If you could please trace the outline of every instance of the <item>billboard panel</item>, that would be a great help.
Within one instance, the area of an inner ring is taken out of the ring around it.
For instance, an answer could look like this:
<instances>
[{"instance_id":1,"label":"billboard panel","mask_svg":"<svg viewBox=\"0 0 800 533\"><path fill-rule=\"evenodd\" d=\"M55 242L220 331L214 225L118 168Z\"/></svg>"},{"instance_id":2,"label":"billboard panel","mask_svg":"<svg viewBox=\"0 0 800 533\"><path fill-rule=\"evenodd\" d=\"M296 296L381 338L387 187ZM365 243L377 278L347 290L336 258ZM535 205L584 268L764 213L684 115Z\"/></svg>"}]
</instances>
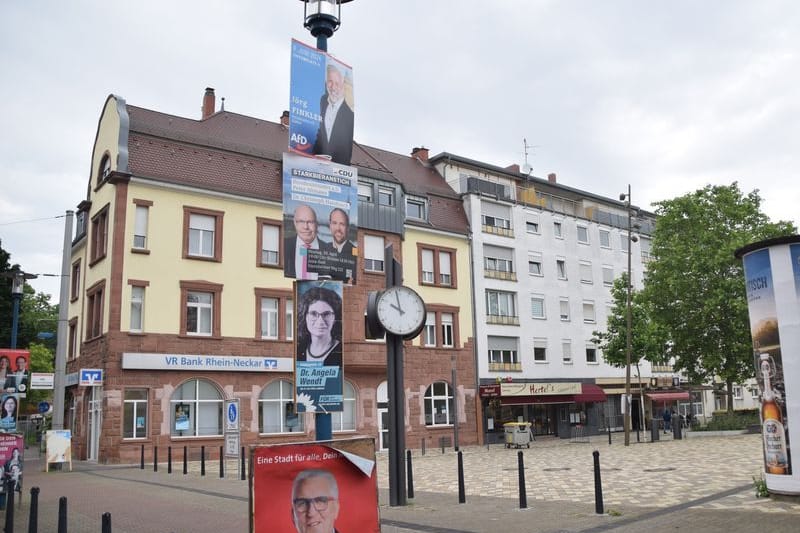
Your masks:
<instances>
[{"instance_id":1,"label":"billboard panel","mask_svg":"<svg viewBox=\"0 0 800 533\"><path fill-rule=\"evenodd\" d=\"M24 398L29 387L30 357L30 353L28 350L12 349L0 349L0 381L3 385L3 391L7 393L18 394Z\"/></svg>"}]
</instances>

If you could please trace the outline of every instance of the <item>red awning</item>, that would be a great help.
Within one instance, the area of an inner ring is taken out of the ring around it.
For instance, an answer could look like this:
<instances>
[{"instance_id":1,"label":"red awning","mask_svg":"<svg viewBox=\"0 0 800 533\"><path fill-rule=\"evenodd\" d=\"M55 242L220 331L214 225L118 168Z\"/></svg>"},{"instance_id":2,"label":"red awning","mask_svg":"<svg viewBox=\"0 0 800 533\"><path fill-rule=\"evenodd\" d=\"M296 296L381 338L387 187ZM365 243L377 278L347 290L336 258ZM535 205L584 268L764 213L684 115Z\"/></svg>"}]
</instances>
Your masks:
<instances>
[{"instance_id":1,"label":"red awning","mask_svg":"<svg viewBox=\"0 0 800 533\"><path fill-rule=\"evenodd\" d=\"M575 395L575 402L585 402L583 403L602 402L607 400L607 396L602 388L595 384L581 383L582 389L581 394Z\"/></svg>"},{"instance_id":2,"label":"red awning","mask_svg":"<svg viewBox=\"0 0 800 533\"><path fill-rule=\"evenodd\" d=\"M646 393L646 396L650 399L654 401L660 401L683 400L689 400L690 396L688 391L674 391L672 392L660 392Z\"/></svg>"}]
</instances>

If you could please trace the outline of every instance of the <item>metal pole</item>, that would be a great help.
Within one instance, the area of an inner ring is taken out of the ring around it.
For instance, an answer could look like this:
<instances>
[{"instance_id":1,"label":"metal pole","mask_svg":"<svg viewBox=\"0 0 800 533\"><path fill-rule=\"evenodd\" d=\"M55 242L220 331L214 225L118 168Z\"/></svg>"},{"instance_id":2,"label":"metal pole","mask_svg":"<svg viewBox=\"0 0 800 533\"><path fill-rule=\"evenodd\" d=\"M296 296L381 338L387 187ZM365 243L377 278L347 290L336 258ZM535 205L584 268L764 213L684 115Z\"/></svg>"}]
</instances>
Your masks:
<instances>
[{"instance_id":1,"label":"metal pole","mask_svg":"<svg viewBox=\"0 0 800 533\"><path fill-rule=\"evenodd\" d=\"M23 295L14 293L12 296L13 303L12 314L12 324L10 344L10 349L16 349L17 345L17 334L19 318L19 313L20 301Z\"/></svg>"},{"instance_id":2,"label":"metal pole","mask_svg":"<svg viewBox=\"0 0 800 533\"><path fill-rule=\"evenodd\" d=\"M453 423L454 445L454 450L459 451L459 441L458 418L458 405L457 382L457 360L455 355L451 355L451 361L452 365L451 372L451 376L453 400Z\"/></svg>"},{"instance_id":3,"label":"metal pole","mask_svg":"<svg viewBox=\"0 0 800 533\"><path fill-rule=\"evenodd\" d=\"M62 254L61 283L60 290L58 324L57 329L57 339L54 374L54 393L52 426L53 430L64 429L65 396L66 378L66 363L69 339L68 328L69 292L71 256L72 231L74 211L66 210L64 238Z\"/></svg>"},{"instance_id":4,"label":"metal pole","mask_svg":"<svg viewBox=\"0 0 800 533\"><path fill-rule=\"evenodd\" d=\"M387 361L387 379L389 402L389 470L390 506L403 506L407 504L404 452L405 448L403 351L402 338L386 331ZM384 258L384 263L386 271L386 288L402 284L402 266L393 258L393 245L385 247Z\"/></svg>"},{"instance_id":5,"label":"metal pole","mask_svg":"<svg viewBox=\"0 0 800 533\"><path fill-rule=\"evenodd\" d=\"M632 287L631 270L631 259L632 255L631 238L631 188L629 183L627 197L627 206L626 204L628 218L627 231L627 281L626 330L626 367L624 424L624 446L630 446L630 425L631 420L630 411L631 407L630 403L631 359L631 291Z\"/></svg>"}]
</instances>

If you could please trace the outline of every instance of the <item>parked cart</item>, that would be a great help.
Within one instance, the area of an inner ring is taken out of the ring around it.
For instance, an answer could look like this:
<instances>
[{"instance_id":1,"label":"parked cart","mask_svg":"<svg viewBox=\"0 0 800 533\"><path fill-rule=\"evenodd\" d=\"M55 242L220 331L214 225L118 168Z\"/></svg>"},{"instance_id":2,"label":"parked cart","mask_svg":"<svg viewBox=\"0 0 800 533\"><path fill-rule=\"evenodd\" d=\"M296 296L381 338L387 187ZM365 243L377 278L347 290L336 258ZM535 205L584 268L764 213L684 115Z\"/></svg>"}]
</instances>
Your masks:
<instances>
[{"instance_id":1,"label":"parked cart","mask_svg":"<svg viewBox=\"0 0 800 533\"><path fill-rule=\"evenodd\" d=\"M504 424L505 440L506 448L511 448L513 444L514 448L519 448L523 446L530 448L530 442L534 439L531 430L531 424L528 422L509 422Z\"/></svg>"}]
</instances>

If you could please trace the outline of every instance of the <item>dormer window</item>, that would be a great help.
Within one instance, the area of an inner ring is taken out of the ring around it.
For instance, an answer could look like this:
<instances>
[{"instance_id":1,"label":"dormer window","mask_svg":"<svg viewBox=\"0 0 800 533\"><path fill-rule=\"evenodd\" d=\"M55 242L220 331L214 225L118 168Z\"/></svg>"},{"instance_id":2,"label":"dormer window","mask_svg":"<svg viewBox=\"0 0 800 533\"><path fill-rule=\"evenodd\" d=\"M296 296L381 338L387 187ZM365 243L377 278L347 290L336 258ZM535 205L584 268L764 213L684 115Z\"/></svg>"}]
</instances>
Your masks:
<instances>
[{"instance_id":1,"label":"dormer window","mask_svg":"<svg viewBox=\"0 0 800 533\"><path fill-rule=\"evenodd\" d=\"M421 220L426 220L427 218L426 200L424 198L408 196L406 199L406 217Z\"/></svg>"}]
</instances>

